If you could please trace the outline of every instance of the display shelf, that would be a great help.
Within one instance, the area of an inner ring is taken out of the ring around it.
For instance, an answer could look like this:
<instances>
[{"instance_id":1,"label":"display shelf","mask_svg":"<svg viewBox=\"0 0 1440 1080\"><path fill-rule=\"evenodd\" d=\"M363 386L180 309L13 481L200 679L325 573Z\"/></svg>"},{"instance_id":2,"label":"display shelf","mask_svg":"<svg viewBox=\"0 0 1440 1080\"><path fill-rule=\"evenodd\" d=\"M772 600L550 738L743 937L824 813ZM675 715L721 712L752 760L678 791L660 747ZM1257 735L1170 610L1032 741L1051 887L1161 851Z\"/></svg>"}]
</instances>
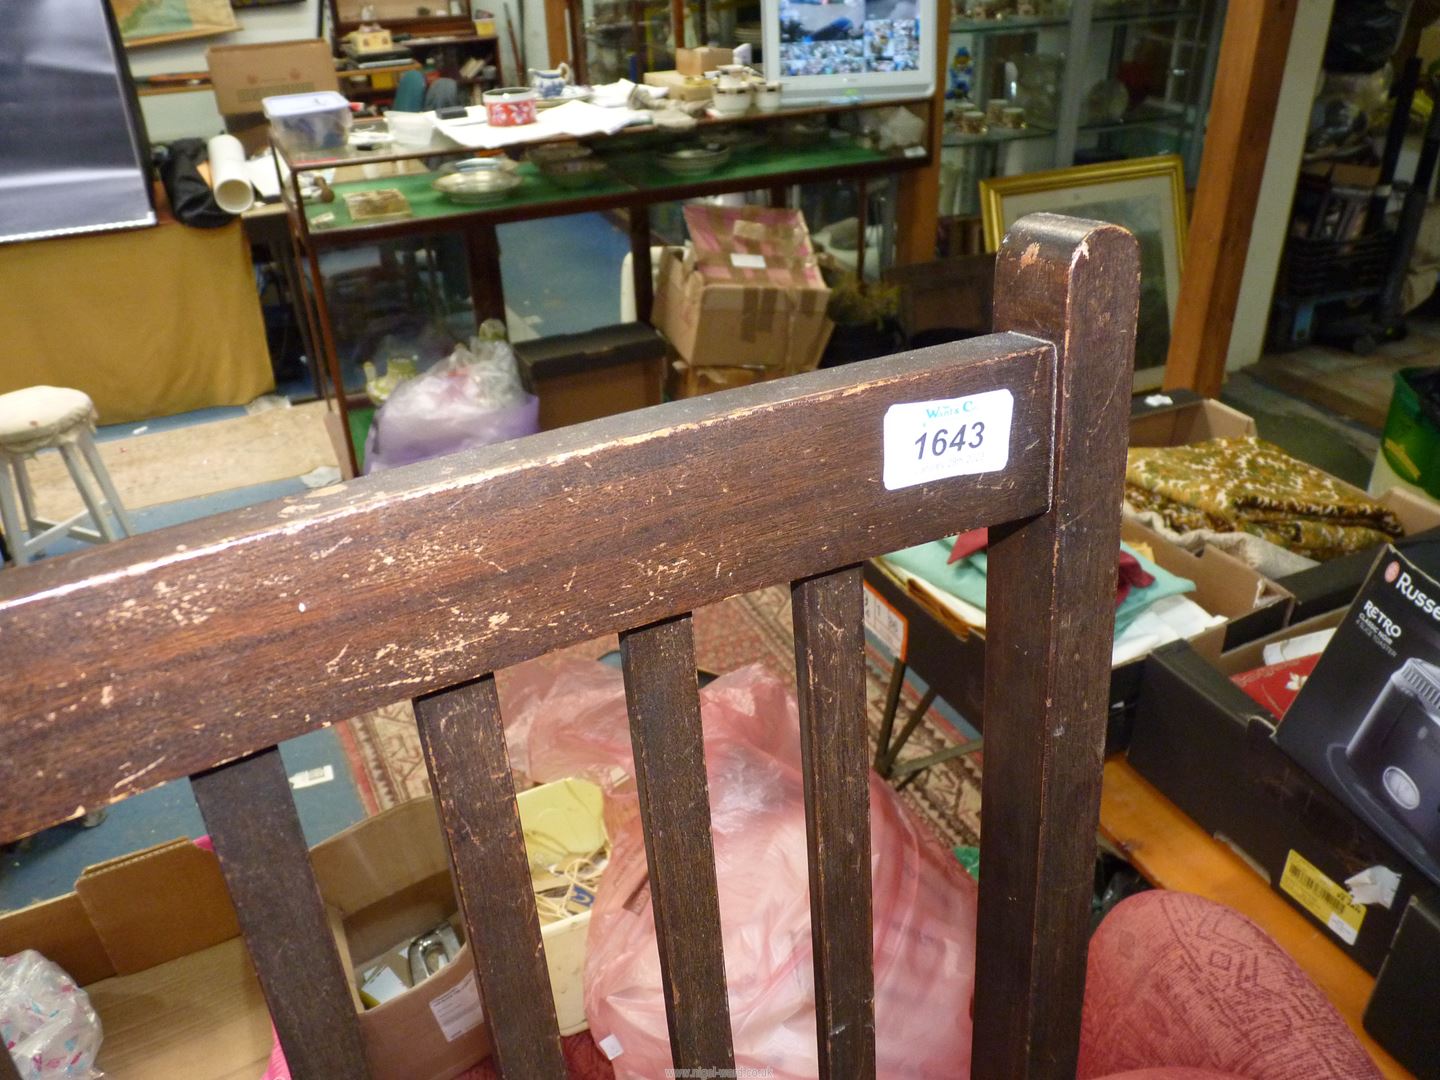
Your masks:
<instances>
[{"instance_id":1,"label":"display shelf","mask_svg":"<svg viewBox=\"0 0 1440 1080\"><path fill-rule=\"evenodd\" d=\"M1132 25L1150 21L1165 21L1198 17L1201 13L1198 3L1190 2L1182 3L1162 2L1146 4L1128 4L1110 8L1101 7L1096 10L1092 18L1093 24L1111 26L1121 24Z\"/></svg>"},{"instance_id":2,"label":"display shelf","mask_svg":"<svg viewBox=\"0 0 1440 1080\"><path fill-rule=\"evenodd\" d=\"M1015 16L991 19L957 18L951 20L950 29L952 35L1012 34L1041 29L1067 26L1071 17L1067 14L1044 16Z\"/></svg>"},{"instance_id":3,"label":"display shelf","mask_svg":"<svg viewBox=\"0 0 1440 1080\"><path fill-rule=\"evenodd\" d=\"M1029 139L1052 138L1056 135L1055 129L1036 126L1028 126L1020 129L1002 128L991 128L981 135L950 131L945 134L942 143L945 148L967 147L1006 143Z\"/></svg>"}]
</instances>

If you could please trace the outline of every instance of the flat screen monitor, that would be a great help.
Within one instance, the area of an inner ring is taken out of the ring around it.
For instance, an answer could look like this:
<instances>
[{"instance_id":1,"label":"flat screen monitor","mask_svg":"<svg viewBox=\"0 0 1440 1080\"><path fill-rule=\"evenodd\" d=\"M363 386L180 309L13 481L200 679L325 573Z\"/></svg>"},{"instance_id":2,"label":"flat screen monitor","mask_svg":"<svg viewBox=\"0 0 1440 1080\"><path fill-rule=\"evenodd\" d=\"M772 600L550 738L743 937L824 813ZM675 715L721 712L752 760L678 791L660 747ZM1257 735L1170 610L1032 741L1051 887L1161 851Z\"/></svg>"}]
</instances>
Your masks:
<instances>
[{"instance_id":1,"label":"flat screen monitor","mask_svg":"<svg viewBox=\"0 0 1440 1080\"><path fill-rule=\"evenodd\" d=\"M934 90L938 31L935 0L764 0L764 51L766 79L782 81L785 103L804 103L928 97Z\"/></svg>"},{"instance_id":2,"label":"flat screen monitor","mask_svg":"<svg viewBox=\"0 0 1440 1080\"><path fill-rule=\"evenodd\" d=\"M138 227L155 224L149 176L149 146L108 0L0 0L0 183L0 244L99 231Z\"/></svg>"}]
</instances>

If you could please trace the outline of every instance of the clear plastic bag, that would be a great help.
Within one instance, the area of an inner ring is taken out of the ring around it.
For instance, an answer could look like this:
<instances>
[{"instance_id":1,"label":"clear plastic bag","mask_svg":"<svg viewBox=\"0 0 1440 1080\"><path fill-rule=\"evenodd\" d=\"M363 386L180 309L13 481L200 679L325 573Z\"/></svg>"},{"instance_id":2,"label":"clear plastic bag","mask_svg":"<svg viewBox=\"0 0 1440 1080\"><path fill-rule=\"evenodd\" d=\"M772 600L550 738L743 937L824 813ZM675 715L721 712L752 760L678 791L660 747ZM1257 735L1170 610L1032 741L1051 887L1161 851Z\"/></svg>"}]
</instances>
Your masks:
<instances>
[{"instance_id":1,"label":"clear plastic bag","mask_svg":"<svg viewBox=\"0 0 1440 1080\"><path fill-rule=\"evenodd\" d=\"M56 1080L62 1078L93 1080L103 1075L92 1067L102 1042L102 1025L86 994L59 966L32 949L0 958L0 1049L9 1052L22 1080Z\"/></svg>"},{"instance_id":2,"label":"clear plastic bag","mask_svg":"<svg viewBox=\"0 0 1440 1080\"><path fill-rule=\"evenodd\" d=\"M375 418L365 449L366 474L468 449L521 437L539 431L538 399L522 389L513 350L507 342L476 338L418 376L396 386Z\"/></svg>"},{"instance_id":3,"label":"clear plastic bag","mask_svg":"<svg viewBox=\"0 0 1440 1080\"><path fill-rule=\"evenodd\" d=\"M737 1066L772 1070L775 1077L811 1078L818 1073L805 826L797 709L791 687L761 667L751 666L724 676L701 692L724 949ZM516 669L501 687L513 761L538 782L578 775L595 780L606 790L612 852L593 912L585 971L586 1015L597 1043L621 1050L613 1062L618 1077L660 1077L671 1064L653 917L645 895L647 867L632 774L633 768L620 671L590 661L565 660ZM967 1076L970 1058L976 887L947 851L921 837L892 790L872 774L870 784L878 1073L882 1076L911 1078Z\"/></svg>"}]
</instances>

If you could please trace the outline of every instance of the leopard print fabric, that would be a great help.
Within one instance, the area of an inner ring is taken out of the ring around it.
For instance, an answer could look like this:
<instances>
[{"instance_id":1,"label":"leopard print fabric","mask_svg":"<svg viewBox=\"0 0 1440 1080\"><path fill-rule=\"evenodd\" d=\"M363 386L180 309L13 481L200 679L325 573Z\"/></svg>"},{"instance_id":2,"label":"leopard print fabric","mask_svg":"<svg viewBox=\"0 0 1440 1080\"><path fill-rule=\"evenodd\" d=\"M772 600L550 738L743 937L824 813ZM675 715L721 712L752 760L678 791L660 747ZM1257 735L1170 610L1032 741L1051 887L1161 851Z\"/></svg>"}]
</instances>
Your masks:
<instances>
[{"instance_id":1,"label":"leopard print fabric","mask_svg":"<svg viewBox=\"0 0 1440 1080\"><path fill-rule=\"evenodd\" d=\"M1181 532L1197 529L1251 533L1302 555L1321 561L1364 549L1400 536L1403 530L1392 512L1334 477L1288 455L1275 446L1254 437L1212 439L1202 443L1170 447L1138 447L1129 449L1126 480L1126 502L1137 510L1158 512L1170 527Z\"/></svg>"}]
</instances>

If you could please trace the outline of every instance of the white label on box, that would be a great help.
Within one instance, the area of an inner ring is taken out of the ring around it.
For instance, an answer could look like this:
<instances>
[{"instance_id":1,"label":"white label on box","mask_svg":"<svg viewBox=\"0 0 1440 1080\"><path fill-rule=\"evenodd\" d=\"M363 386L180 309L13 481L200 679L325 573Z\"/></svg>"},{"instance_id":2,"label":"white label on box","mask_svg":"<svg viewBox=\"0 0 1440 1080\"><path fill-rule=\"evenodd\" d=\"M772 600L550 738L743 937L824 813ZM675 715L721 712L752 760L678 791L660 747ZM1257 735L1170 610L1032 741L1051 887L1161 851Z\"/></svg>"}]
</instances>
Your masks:
<instances>
[{"instance_id":1,"label":"white label on box","mask_svg":"<svg viewBox=\"0 0 1440 1080\"><path fill-rule=\"evenodd\" d=\"M612 1061L619 1057L623 1052L623 1048L620 1041L613 1033L605 1037L598 1042L598 1046L608 1059Z\"/></svg>"},{"instance_id":2,"label":"white label on box","mask_svg":"<svg viewBox=\"0 0 1440 1080\"><path fill-rule=\"evenodd\" d=\"M922 144L905 148L903 154L906 158L917 159L925 156L927 150Z\"/></svg>"},{"instance_id":3,"label":"white label on box","mask_svg":"<svg viewBox=\"0 0 1440 1080\"><path fill-rule=\"evenodd\" d=\"M863 600L863 620L865 629L875 636L892 657L905 660L906 630L906 620L868 583L864 583Z\"/></svg>"},{"instance_id":4,"label":"white label on box","mask_svg":"<svg viewBox=\"0 0 1440 1080\"><path fill-rule=\"evenodd\" d=\"M744 269L766 269L765 257L759 254L731 253L730 260L733 267Z\"/></svg>"},{"instance_id":5,"label":"white label on box","mask_svg":"<svg viewBox=\"0 0 1440 1080\"><path fill-rule=\"evenodd\" d=\"M1007 466L1014 399L1008 388L962 398L890 405L883 420L883 484L889 491L959 476L999 471Z\"/></svg>"},{"instance_id":6,"label":"white label on box","mask_svg":"<svg viewBox=\"0 0 1440 1080\"><path fill-rule=\"evenodd\" d=\"M1332 914L1327 917L1327 926L1338 936L1349 945L1354 945L1358 935L1358 930L1343 920L1339 915Z\"/></svg>"},{"instance_id":7,"label":"white label on box","mask_svg":"<svg viewBox=\"0 0 1440 1080\"><path fill-rule=\"evenodd\" d=\"M483 1021L483 1013L474 976L467 976L457 985L434 999L430 1004L430 1008L447 1041L451 1042L478 1026Z\"/></svg>"}]
</instances>

